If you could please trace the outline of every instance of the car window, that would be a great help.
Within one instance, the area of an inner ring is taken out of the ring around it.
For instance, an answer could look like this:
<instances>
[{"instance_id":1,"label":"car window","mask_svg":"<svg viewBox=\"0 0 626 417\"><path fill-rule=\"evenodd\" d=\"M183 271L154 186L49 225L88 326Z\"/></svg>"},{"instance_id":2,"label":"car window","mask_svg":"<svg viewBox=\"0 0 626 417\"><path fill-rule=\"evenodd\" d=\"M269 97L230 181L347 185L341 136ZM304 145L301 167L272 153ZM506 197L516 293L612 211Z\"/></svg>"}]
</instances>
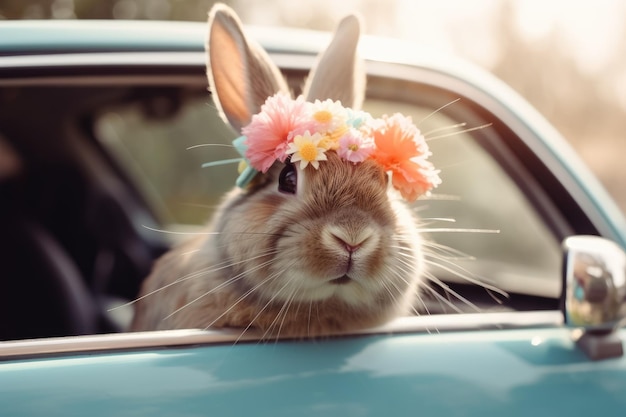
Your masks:
<instances>
[{"instance_id":1,"label":"car window","mask_svg":"<svg viewBox=\"0 0 626 417\"><path fill-rule=\"evenodd\" d=\"M432 114L434 109L382 100L368 100L364 107L376 117L386 113L401 112L412 117L426 137L433 154L431 160L440 171L443 182L429 197L422 198L413 204L429 243L428 265L435 276L448 282L469 283L478 280L508 292L557 298L560 290L560 253L559 244L522 192L501 167L475 140L476 131L463 132L462 120L454 120L441 113ZM232 188L237 174L237 163L203 168L202 163L238 157L229 144L237 135L222 122L209 98L203 95L187 99L166 117L155 117L154 111L147 111L145 102L138 101L109 107L98 116L96 122L96 136L117 158L161 217L167 230L203 225L207 221L223 194Z\"/></svg>"},{"instance_id":2,"label":"car window","mask_svg":"<svg viewBox=\"0 0 626 417\"><path fill-rule=\"evenodd\" d=\"M232 187L236 173L236 165L213 168L201 168L206 161L232 158L235 154L229 144L235 134L219 117L210 99L205 96L185 99L182 105L178 102L179 98L166 94L112 106L97 115L95 126L96 136L120 162L161 219L165 225L199 225L205 222L223 194Z\"/></svg>"}]
</instances>

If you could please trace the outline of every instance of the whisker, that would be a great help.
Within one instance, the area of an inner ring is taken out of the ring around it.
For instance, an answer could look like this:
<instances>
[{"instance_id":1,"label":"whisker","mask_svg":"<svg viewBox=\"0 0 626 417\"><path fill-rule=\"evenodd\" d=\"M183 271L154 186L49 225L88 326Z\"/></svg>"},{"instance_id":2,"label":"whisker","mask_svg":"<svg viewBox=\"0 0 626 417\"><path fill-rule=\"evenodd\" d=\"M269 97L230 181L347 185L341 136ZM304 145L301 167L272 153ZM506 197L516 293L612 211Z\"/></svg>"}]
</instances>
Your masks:
<instances>
[{"instance_id":1,"label":"whisker","mask_svg":"<svg viewBox=\"0 0 626 417\"><path fill-rule=\"evenodd\" d=\"M187 308L201 299L227 286L240 279L249 273L254 272L272 263L273 259L260 264L253 268L247 270L230 278L208 291L202 294L186 304L170 313L162 319L164 321L171 317L180 311Z\"/></svg>"},{"instance_id":2,"label":"whisker","mask_svg":"<svg viewBox=\"0 0 626 417\"><path fill-rule=\"evenodd\" d=\"M279 274L274 274L248 290L243 294L227 309L215 319L204 328L204 331L208 329L212 326L219 320L227 314L241 302L251 294L263 285L272 280L276 278ZM236 345L250 328L255 320L259 317L258 313L243 330L237 338L233 343L233 345Z\"/></svg>"},{"instance_id":3,"label":"whisker","mask_svg":"<svg viewBox=\"0 0 626 417\"><path fill-rule=\"evenodd\" d=\"M448 293L452 295L465 304L469 307L477 312L481 312L481 309L479 308L473 303L454 290L448 285L442 281L431 274L427 274L428 280L434 283Z\"/></svg>"},{"instance_id":4,"label":"whisker","mask_svg":"<svg viewBox=\"0 0 626 417\"><path fill-rule=\"evenodd\" d=\"M506 292L494 286L483 281L477 277L472 277L473 274L469 271L457 265L450 261L444 259L440 259L441 261L446 263L451 264L459 270L454 270L452 267L446 266L436 262L426 259L423 261L427 264L443 270L467 281L468 282L499 294L504 297L508 298L509 296Z\"/></svg>"},{"instance_id":5,"label":"whisker","mask_svg":"<svg viewBox=\"0 0 626 417\"><path fill-rule=\"evenodd\" d=\"M142 227L148 230L156 232L165 234L188 235L241 235L245 236L247 235L254 236L252 235L273 236L278 236L278 234L271 233L265 232L250 232L246 231L238 232L193 232L177 231L161 229L154 228L146 225L142 225Z\"/></svg>"},{"instance_id":6,"label":"whisker","mask_svg":"<svg viewBox=\"0 0 626 417\"><path fill-rule=\"evenodd\" d=\"M199 144L187 147L186 150L190 150L202 147L221 147L234 148L234 145L228 144L207 143L206 143L204 144Z\"/></svg>"},{"instance_id":7,"label":"whisker","mask_svg":"<svg viewBox=\"0 0 626 417\"><path fill-rule=\"evenodd\" d=\"M285 288L291 283L289 279L266 303L263 307L252 320L250 325L269 307ZM265 331L260 340L264 340L269 333L275 322L277 318L275 318ZM286 268L281 271L281 274L287 270L289 268ZM280 315L280 310L279 313Z\"/></svg>"},{"instance_id":8,"label":"whisker","mask_svg":"<svg viewBox=\"0 0 626 417\"><path fill-rule=\"evenodd\" d=\"M416 288L414 293L415 299L424 309L427 315L431 314L429 309L423 298L421 296L419 290L419 284L417 289ZM412 303L411 303L410 307L412 312L416 316L421 316L421 315L417 307ZM399 273L395 272L394 275L401 280L409 285L409 284ZM413 271L408 271L404 268L400 268L403 272L410 275ZM428 328L426 330L430 335L432 331ZM434 330L438 332L437 328ZM398 289L399 293L402 292Z\"/></svg>"},{"instance_id":9,"label":"whisker","mask_svg":"<svg viewBox=\"0 0 626 417\"><path fill-rule=\"evenodd\" d=\"M409 276L413 275L417 272L413 265L401 259L397 260L404 266L399 266L398 269L405 274ZM403 277L398 271L393 271L394 275L399 279L409 286L412 284ZM401 295L402 291L394 284L393 284ZM420 314L414 310L414 311L418 316Z\"/></svg>"},{"instance_id":10,"label":"whisker","mask_svg":"<svg viewBox=\"0 0 626 417\"><path fill-rule=\"evenodd\" d=\"M495 229L479 229L457 228L425 228L420 230L420 232L425 233L449 233L447 232L456 233L474 233L495 234L499 234L501 230Z\"/></svg>"},{"instance_id":11,"label":"whisker","mask_svg":"<svg viewBox=\"0 0 626 417\"><path fill-rule=\"evenodd\" d=\"M200 252L200 249L193 249L195 250L190 250L182 253L181 252L180 257L183 257L188 256L194 253Z\"/></svg>"},{"instance_id":12,"label":"whisker","mask_svg":"<svg viewBox=\"0 0 626 417\"><path fill-rule=\"evenodd\" d=\"M440 244L436 242L430 241L425 241L422 245L425 250L424 252L425 254L434 258L441 258L449 260L460 261L460 260L467 261L473 261L477 258L471 255L470 255L446 245Z\"/></svg>"},{"instance_id":13,"label":"whisker","mask_svg":"<svg viewBox=\"0 0 626 417\"><path fill-rule=\"evenodd\" d=\"M456 219L452 218L451 218L431 217L429 218L420 218L420 221L423 222L435 222L439 221L443 222L456 223Z\"/></svg>"},{"instance_id":14,"label":"whisker","mask_svg":"<svg viewBox=\"0 0 626 417\"><path fill-rule=\"evenodd\" d=\"M234 304L215 320L206 327L207 328L211 327L214 323L226 314L236 306L240 302L263 285L265 283L277 278L295 264L295 261L288 265L280 271L276 272L256 286L252 288L239 298ZM279 289L267 303L259 310L255 316L250 322L244 329L234 343L238 343L245 333L251 328L253 324L267 308L284 288L290 283L288 281L284 286ZM266 336L264 335L260 338L262 339Z\"/></svg>"},{"instance_id":15,"label":"whisker","mask_svg":"<svg viewBox=\"0 0 626 417\"><path fill-rule=\"evenodd\" d=\"M398 254L407 258L415 260L415 259L419 259L419 257L415 255L411 254L413 253L400 251L399 250ZM401 248L399 249L403 249L405 248ZM390 246L393 247L395 246Z\"/></svg>"},{"instance_id":16,"label":"whisker","mask_svg":"<svg viewBox=\"0 0 626 417\"><path fill-rule=\"evenodd\" d=\"M390 295L396 304L399 304L397 297L393 294L390 288L385 284L383 286L387 291ZM412 312L416 317L421 315L413 303L412 301L409 306ZM403 291L396 286L393 282L388 282L395 287L399 295L403 295ZM408 282L401 276L397 273L394 273L395 276L408 284ZM416 299L421 300L421 299L416 289L415 293ZM426 330L430 333L429 329ZM428 311L427 307L426 309L427 313Z\"/></svg>"},{"instance_id":17,"label":"whisker","mask_svg":"<svg viewBox=\"0 0 626 417\"><path fill-rule=\"evenodd\" d=\"M439 139L456 135L470 132L483 129L492 126L492 123L487 123L482 125L454 132L452 132L435 136L428 138L428 141L433 141L431 140Z\"/></svg>"},{"instance_id":18,"label":"whisker","mask_svg":"<svg viewBox=\"0 0 626 417\"><path fill-rule=\"evenodd\" d=\"M434 289L427 285L426 285L422 287L424 288L423 289L427 290L430 294L441 302L445 303L448 306L456 312L461 314L464 312L460 308L452 303L440 294ZM480 312L480 309L477 310ZM472 307L476 307L474 306L472 305Z\"/></svg>"},{"instance_id":19,"label":"whisker","mask_svg":"<svg viewBox=\"0 0 626 417\"><path fill-rule=\"evenodd\" d=\"M148 230L156 232L165 234L184 235L215 235L220 233L218 232L190 232L176 231L161 229L154 228L146 225L142 225L142 227Z\"/></svg>"},{"instance_id":20,"label":"whisker","mask_svg":"<svg viewBox=\"0 0 626 417\"><path fill-rule=\"evenodd\" d=\"M280 330L281 330L289 308L292 298L295 294L296 290L294 288L286 298L278 312L264 333L263 338L276 326L277 322L282 315L282 319L280 324L278 327L278 333L277 337L279 337ZM291 283L292 279L287 279L284 286L281 287L281 291L285 288Z\"/></svg>"},{"instance_id":21,"label":"whisker","mask_svg":"<svg viewBox=\"0 0 626 417\"><path fill-rule=\"evenodd\" d=\"M403 250L403 248L399 248L401 249L396 253L400 256L413 261L418 261L422 259L420 256L414 254L409 250ZM397 258L402 261L404 261L400 258Z\"/></svg>"},{"instance_id":22,"label":"whisker","mask_svg":"<svg viewBox=\"0 0 626 417\"><path fill-rule=\"evenodd\" d=\"M406 268L401 266L397 268L402 272L410 276L415 274L416 272L413 267L414 266L410 264L405 261L401 260L399 260L401 264L402 264L407 267ZM409 286L411 285L404 277L397 272L395 272L395 276ZM417 312L416 313L419 315Z\"/></svg>"},{"instance_id":23,"label":"whisker","mask_svg":"<svg viewBox=\"0 0 626 417\"><path fill-rule=\"evenodd\" d=\"M301 281L300 285L296 288L294 290L292 301L295 300L296 295L298 294L302 287L303 281ZM293 314L296 317L298 317L298 314L302 305L302 302L296 302L296 308ZM281 322L281 326L279 329L279 335L283 325ZM277 339L278 341L278 337L277 335Z\"/></svg>"},{"instance_id":24,"label":"whisker","mask_svg":"<svg viewBox=\"0 0 626 417\"><path fill-rule=\"evenodd\" d=\"M420 294L419 290L416 290L416 294L415 294L417 302L421 305L426 313L426 315L431 315L430 310L424 300ZM418 308L414 308L415 312L417 316L421 315L417 309Z\"/></svg>"},{"instance_id":25,"label":"whisker","mask_svg":"<svg viewBox=\"0 0 626 417\"><path fill-rule=\"evenodd\" d=\"M444 126L432 129L430 131L423 133L424 138L427 140L429 139L429 135L435 133L439 132L458 128L463 127L464 127L468 124L466 122L463 122L459 123L447 126Z\"/></svg>"},{"instance_id":26,"label":"whisker","mask_svg":"<svg viewBox=\"0 0 626 417\"><path fill-rule=\"evenodd\" d=\"M389 295L395 304L396 301L396 297L391 290L388 285L388 284L392 284L392 282L381 282L382 286L384 289ZM399 290L397 287L397 285L393 284L394 287L399 291Z\"/></svg>"},{"instance_id":27,"label":"whisker","mask_svg":"<svg viewBox=\"0 0 626 417\"><path fill-rule=\"evenodd\" d=\"M459 201L462 199L460 196L454 195L439 194L433 193L428 193L421 196L418 201L426 201L430 200L437 201Z\"/></svg>"},{"instance_id":28,"label":"whisker","mask_svg":"<svg viewBox=\"0 0 626 417\"><path fill-rule=\"evenodd\" d=\"M268 330L273 328L278 318L282 315L282 318L278 326L278 330L276 336L276 343L279 339L280 333L284 325L285 320L287 317L289 310L298 291L302 285L302 281L299 286L293 290L291 294L287 297L276 316L276 318L272 322L268 328ZM289 279L288 283L293 280Z\"/></svg>"},{"instance_id":29,"label":"whisker","mask_svg":"<svg viewBox=\"0 0 626 417\"><path fill-rule=\"evenodd\" d=\"M164 290L176 284L214 272L227 268L249 262L249 261L278 253L274 248L270 250L267 250L251 258L237 262L233 262L229 260L216 264L179 278L174 281L147 293L133 300L121 305L112 308L107 311L111 311L132 305L148 297Z\"/></svg>"},{"instance_id":30,"label":"whisker","mask_svg":"<svg viewBox=\"0 0 626 417\"><path fill-rule=\"evenodd\" d=\"M460 101L460 97L456 99L443 105L430 113L419 121L416 125L418 126L422 124L422 123L430 118L439 112L447 107Z\"/></svg>"},{"instance_id":31,"label":"whisker","mask_svg":"<svg viewBox=\"0 0 626 417\"><path fill-rule=\"evenodd\" d=\"M179 206L186 207L200 208L205 209L215 209L219 207L219 204L205 204L197 203L185 202L181 202L176 204Z\"/></svg>"}]
</instances>

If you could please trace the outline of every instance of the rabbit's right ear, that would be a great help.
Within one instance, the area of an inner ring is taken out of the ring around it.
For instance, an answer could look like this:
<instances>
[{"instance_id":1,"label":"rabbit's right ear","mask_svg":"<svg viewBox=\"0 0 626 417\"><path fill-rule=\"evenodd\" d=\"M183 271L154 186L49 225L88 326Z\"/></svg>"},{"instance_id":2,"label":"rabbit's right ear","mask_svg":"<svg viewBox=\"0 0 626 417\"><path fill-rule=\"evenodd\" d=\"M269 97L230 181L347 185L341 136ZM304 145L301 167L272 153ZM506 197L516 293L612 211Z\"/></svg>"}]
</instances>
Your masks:
<instances>
[{"instance_id":1,"label":"rabbit's right ear","mask_svg":"<svg viewBox=\"0 0 626 417\"><path fill-rule=\"evenodd\" d=\"M241 128L249 123L253 115L259 112L261 106L267 98L279 92L289 92L286 82L278 69L261 46L244 35L241 23L233 10L222 4L215 4L209 14L209 30L206 44L207 54L207 76L214 101L223 117L239 132Z\"/></svg>"},{"instance_id":2,"label":"rabbit's right ear","mask_svg":"<svg viewBox=\"0 0 626 417\"><path fill-rule=\"evenodd\" d=\"M303 89L303 93L308 101L332 99L341 101L344 106L357 109L361 107L364 98L366 79L363 63L357 53L357 46L359 41L361 24L359 16L351 15L344 18L337 27L334 37L324 53L319 56L318 61L312 70Z\"/></svg>"}]
</instances>

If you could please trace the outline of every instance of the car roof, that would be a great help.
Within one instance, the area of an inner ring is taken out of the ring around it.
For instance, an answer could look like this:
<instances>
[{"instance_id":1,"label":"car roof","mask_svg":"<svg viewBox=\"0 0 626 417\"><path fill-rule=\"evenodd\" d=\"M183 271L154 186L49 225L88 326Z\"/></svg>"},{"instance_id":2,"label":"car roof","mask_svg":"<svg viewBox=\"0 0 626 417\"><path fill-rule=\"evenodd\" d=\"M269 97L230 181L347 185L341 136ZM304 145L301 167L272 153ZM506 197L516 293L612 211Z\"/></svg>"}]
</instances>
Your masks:
<instances>
[{"instance_id":1,"label":"car roof","mask_svg":"<svg viewBox=\"0 0 626 417\"><path fill-rule=\"evenodd\" d=\"M42 20L27 20L23 21L5 21L0 24L0 51L3 55L24 54L119 51L172 51L176 50L187 51L202 50L200 31L202 27L198 24L172 22L167 24L163 22L143 21L134 22L117 20L105 21L78 20L72 21Z\"/></svg>"},{"instance_id":2,"label":"car roof","mask_svg":"<svg viewBox=\"0 0 626 417\"><path fill-rule=\"evenodd\" d=\"M18 55L52 53L97 52L120 52L135 51L152 52L163 51L180 52L203 51L207 25L205 22L197 22L130 20L21 20L0 22L0 55ZM315 54L329 38L329 34L306 30L247 26L246 30L268 49L282 52ZM289 31L289 36L285 36L285 31Z\"/></svg>"}]
</instances>

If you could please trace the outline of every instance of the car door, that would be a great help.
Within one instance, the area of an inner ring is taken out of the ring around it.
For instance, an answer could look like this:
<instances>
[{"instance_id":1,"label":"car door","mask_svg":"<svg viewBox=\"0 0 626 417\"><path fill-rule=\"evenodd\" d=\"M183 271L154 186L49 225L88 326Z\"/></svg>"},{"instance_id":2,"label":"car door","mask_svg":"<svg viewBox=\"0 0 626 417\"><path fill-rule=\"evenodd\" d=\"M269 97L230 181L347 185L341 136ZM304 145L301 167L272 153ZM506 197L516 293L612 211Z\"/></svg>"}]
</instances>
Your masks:
<instances>
[{"instance_id":1,"label":"car door","mask_svg":"<svg viewBox=\"0 0 626 417\"><path fill-rule=\"evenodd\" d=\"M442 169L443 185L429 198L418 202L415 209L424 220L423 233L434 242L428 258L433 273L423 291L420 316L402 317L378 329L311 340L258 340L253 333L190 330L13 341L0 344L0 403L6 415L243 415L250 412L260 415L496 415L583 415L600 408L605 415L621 415L624 408L625 360L620 356L594 360L576 343L581 331L563 325L562 239L575 234L597 234L624 244L623 221L596 183L554 131L508 89L473 68L436 61L389 62L372 56L368 62L369 82L366 109L374 114L401 112L412 116L429 140L435 164ZM230 141L235 133L218 127L219 121L204 91L201 52L176 67L176 53L141 58L141 65L128 65L129 56L80 63L89 73L54 81L56 90L92 95L89 117L76 124L84 129L78 136L95 147L162 223L155 228L175 237L202 224L219 194L232 186L233 169L201 169L202 161L228 157L197 145ZM273 56L297 87L313 58L272 49ZM119 293L107 298L106 311L113 315L127 311ZM20 88L48 88L44 76L39 83L23 82ZM96 76L99 82L89 90L84 87ZM118 319L122 326L129 316L121 313ZM20 84L20 76L14 76L12 87ZM620 346L625 334L617 333ZM148 67L150 78L140 72Z\"/></svg>"}]
</instances>

